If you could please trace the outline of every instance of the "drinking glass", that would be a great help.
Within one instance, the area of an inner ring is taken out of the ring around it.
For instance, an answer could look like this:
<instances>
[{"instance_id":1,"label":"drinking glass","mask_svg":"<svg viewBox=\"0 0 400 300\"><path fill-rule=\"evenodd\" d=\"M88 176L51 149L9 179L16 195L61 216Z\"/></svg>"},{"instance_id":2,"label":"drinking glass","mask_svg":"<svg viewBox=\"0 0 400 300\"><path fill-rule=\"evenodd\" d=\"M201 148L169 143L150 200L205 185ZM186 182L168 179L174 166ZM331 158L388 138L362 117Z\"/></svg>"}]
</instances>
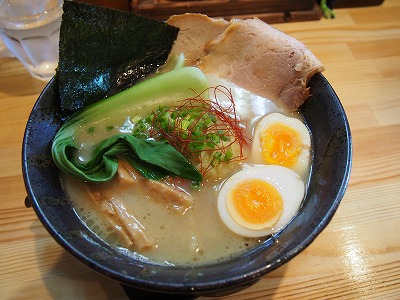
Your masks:
<instances>
[{"instance_id":1,"label":"drinking glass","mask_svg":"<svg viewBox=\"0 0 400 300\"><path fill-rule=\"evenodd\" d=\"M34 77L44 81L49 81L54 74L58 63L58 48L62 11L62 0L0 0L0 35L8 49L17 57L30 73Z\"/></svg>"}]
</instances>

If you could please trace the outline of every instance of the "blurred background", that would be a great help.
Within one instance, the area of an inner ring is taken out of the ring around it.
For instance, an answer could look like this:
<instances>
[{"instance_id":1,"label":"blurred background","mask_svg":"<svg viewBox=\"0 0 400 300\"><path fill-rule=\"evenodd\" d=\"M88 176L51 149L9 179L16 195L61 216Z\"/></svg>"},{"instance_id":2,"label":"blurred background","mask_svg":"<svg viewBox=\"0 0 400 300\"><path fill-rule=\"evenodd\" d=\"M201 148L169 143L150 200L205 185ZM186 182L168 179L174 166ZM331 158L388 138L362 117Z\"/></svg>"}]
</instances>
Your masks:
<instances>
[{"instance_id":1,"label":"blurred background","mask_svg":"<svg viewBox=\"0 0 400 300\"><path fill-rule=\"evenodd\" d=\"M197 1L189 0L90 0L77 0L82 2L125 10L144 15L161 20L166 20L170 15L190 12L195 13L204 13L211 17L222 17L228 19L236 17L251 17L255 16L266 22L271 23L295 22L304 21L317 20L324 16L324 12L321 8L326 4L330 9L341 8L380 5L385 0L284 0L222 0L218 1L214 0L199 0Z\"/></svg>"}]
</instances>

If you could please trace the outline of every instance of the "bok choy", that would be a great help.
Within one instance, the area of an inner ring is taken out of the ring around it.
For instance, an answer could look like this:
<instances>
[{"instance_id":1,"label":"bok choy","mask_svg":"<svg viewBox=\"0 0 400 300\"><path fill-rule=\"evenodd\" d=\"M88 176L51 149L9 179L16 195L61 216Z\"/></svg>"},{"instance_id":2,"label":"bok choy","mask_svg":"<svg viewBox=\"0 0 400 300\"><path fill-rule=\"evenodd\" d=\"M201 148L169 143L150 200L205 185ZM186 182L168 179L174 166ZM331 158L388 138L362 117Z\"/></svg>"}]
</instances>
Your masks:
<instances>
[{"instance_id":1,"label":"bok choy","mask_svg":"<svg viewBox=\"0 0 400 300\"><path fill-rule=\"evenodd\" d=\"M183 67L151 78L143 81L134 86L119 93L88 106L72 115L61 127L54 138L51 151L53 159L58 168L65 173L93 182L102 182L111 179L116 173L118 166L118 157L124 156L145 178L160 179L167 175L172 175L182 177L197 182L202 181L202 175L181 153L169 144L152 140L138 138L128 133L119 133L110 135L93 145L84 143L86 139L80 140L76 137L83 131L87 134L94 132L106 132L115 127L115 122L131 115L140 108L166 102L170 103L192 97L208 89L208 83L204 74L198 69L194 67ZM83 147L86 155L84 160L79 155Z\"/></svg>"}]
</instances>

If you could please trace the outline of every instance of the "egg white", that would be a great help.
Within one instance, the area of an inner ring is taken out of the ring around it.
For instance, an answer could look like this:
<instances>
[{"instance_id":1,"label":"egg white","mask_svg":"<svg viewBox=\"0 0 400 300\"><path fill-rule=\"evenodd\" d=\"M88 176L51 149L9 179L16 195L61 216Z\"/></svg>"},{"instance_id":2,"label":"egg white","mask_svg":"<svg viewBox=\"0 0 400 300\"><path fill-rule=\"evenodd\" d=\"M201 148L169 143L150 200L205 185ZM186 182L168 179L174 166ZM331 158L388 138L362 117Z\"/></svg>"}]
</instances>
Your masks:
<instances>
[{"instance_id":1,"label":"egg white","mask_svg":"<svg viewBox=\"0 0 400 300\"><path fill-rule=\"evenodd\" d=\"M243 169L235 174L225 181L218 195L217 204L219 214L224 224L232 231L239 235L250 237L260 237L269 235L278 231L288 224L298 211L300 207L305 194L305 185L299 175L292 170L285 167L274 165L245 165ZM280 217L275 224L271 227L264 228L260 230L254 230L242 227L230 214L227 207L228 198L231 190L236 187L239 183L249 179L258 179L263 180L274 186L281 195L283 202L283 211Z\"/></svg>"},{"instance_id":2,"label":"egg white","mask_svg":"<svg viewBox=\"0 0 400 300\"><path fill-rule=\"evenodd\" d=\"M296 131L299 135L301 139L302 143L302 149L296 162L292 166L288 167L293 170L297 173L303 178L307 178L310 170L310 157L311 139L309 131L303 122L296 118L286 116L280 113L272 113L267 115L260 120L255 129L252 147L251 158L251 162L257 164L266 164L262 156L262 153L260 137L261 133L265 130L270 126L277 123L285 125L291 128Z\"/></svg>"}]
</instances>

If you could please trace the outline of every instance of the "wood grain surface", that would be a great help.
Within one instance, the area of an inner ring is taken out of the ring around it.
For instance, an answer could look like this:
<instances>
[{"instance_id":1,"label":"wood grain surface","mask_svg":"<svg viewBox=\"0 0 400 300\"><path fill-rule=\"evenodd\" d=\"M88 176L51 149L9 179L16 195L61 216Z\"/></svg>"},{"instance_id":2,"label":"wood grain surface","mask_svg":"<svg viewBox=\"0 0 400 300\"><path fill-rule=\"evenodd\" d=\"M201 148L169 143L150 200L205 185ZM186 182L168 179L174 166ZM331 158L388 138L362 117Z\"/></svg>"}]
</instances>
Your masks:
<instances>
[{"instance_id":1,"label":"wood grain surface","mask_svg":"<svg viewBox=\"0 0 400 300\"><path fill-rule=\"evenodd\" d=\"M400 299L400 62L400 0L386 0L379 6L336 10L337 17L331 20L278 24L278 28L305 43L326 66L325 75L334 88L342 102L350 122L354 148L353 167L348 189L337 212L328 226L308 248L286 264L263 277L257 284L226 299ZM0 299L128 299L118 284L96 273L77 261L53 240L38 220L33 210L24 207L24 200L26 195L21 168L21 146L25 125L30 112L45 83L32 78L15 58L0 58L0 265Z\"/></svg>"}]
</instances>

